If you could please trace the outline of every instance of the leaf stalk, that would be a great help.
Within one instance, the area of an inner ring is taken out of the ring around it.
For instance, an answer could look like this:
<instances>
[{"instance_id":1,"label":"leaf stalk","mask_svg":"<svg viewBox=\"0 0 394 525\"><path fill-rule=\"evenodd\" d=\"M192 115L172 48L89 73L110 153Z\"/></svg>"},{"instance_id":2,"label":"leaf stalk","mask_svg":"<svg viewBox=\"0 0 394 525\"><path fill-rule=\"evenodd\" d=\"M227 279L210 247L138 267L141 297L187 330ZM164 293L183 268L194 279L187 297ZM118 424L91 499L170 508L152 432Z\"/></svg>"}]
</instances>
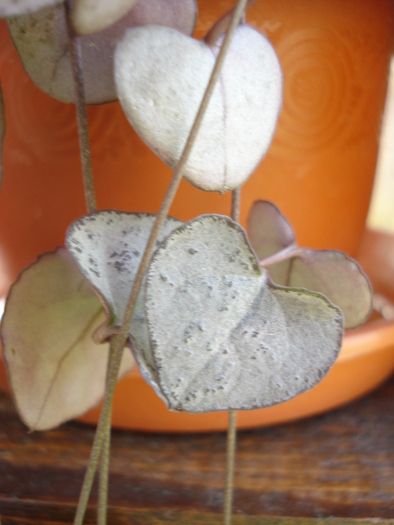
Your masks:
<instances>
[{"instance_id":1,"label":"leaf stalk","mask_svg":"<svg viewBox=\"0 0 394 525\"><path fill-rule=\"evenodd\" d=\"M85 100L82 58L80 40L73 28L71 21L71 14L72 0L66 0L65 4L66 22L69 41L69 47L75 92L75 100L77 119L79 142L83 179L85 199L88 213L91 213L97 210L95 192L93 178L87 116Z\"/></svg>"}]
</instances>

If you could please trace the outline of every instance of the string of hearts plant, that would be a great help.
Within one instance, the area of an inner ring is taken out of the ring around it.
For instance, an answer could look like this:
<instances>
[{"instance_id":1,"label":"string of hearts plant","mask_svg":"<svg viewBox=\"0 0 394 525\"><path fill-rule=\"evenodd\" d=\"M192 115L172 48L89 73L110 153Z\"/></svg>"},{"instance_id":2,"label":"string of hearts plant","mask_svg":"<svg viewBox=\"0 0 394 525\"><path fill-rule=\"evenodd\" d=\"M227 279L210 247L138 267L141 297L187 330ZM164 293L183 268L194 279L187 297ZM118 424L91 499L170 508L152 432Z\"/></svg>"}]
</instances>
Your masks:
<instances>
[{"instance_id":1,"label":"string of hearts plant","mask_svg":"<svg viewBox=\"0 0 394 525\"><path fill-rule=\"evenodd\" d=\"M50 429L85 412L105 396L74 523L82 524L97 466L100 462L98 524L106 522L112 396L118 379L138 364L141 374L171 410L197 412L229 410L228 454L224 522L230 524L235 443L235 411L265 407L288 400L318 383L330 369L340 350L344 328L356 327L367 319L371 308L371 290L368 280L356 263L340 252L298 249L291 226L272 203L258 200L249 212L248 235L238 223L241 187L267 152L274 133L282 99L282 74L276 54L265 37L242 21L247 0L239 0L233 10L216 23L203 42L191 39L197 12L194 0L130 0L108 1L7 0L0 6L27 73L40 88L61 101L76 103L88 214L69 226L65 247L46 254L22 272L9 293L1 327L4 358L15 403L21 418L32 431ZM118 98L134 130L165 163L176 169L157 216L108 210L97 212L90 158L85 103L101 103ZM185 224L167 215L182 177L204 191L233 191L231 216L204 215ZM0 103L0 140L4 134L4 108Z\"/></svg>"}]
</instances>

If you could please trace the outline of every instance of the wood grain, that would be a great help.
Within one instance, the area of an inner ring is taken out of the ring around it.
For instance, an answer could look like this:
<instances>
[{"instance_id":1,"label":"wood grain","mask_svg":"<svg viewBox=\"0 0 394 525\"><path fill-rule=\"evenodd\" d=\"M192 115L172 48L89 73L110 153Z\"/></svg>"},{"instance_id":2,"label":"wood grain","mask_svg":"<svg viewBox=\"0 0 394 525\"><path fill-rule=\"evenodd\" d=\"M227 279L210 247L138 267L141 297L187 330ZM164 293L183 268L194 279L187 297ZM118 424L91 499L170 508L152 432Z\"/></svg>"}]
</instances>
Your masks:
<instances>
[{"instance_id":1,"label":"wood grain","mask_svg":"<svg viewBox=\"0 0 394 525\"><path fill-rule=\"evenodd\" d=\"M320 524L323 517L378 519L394 519L394 379L366 397L338 410L306 420L280 426L239 432L234 497L235 524L266 524L268 517L286 516L312 519L294 522ZM115 430L112 439L109 524L204 523L221 523L225 470L226 436L222 433L179 435L134 433ZM54 431L29 434L16 415L11 401L5 394L0 394L0 513L3 524L33 524L52 525L71 523L93 437L94 428L75 423L66 424ZM97 492L95 488L86 523L95 523L94 505ZM286 525L286 521L270 518L269 523Z\"/></svg>"}]
</instances>

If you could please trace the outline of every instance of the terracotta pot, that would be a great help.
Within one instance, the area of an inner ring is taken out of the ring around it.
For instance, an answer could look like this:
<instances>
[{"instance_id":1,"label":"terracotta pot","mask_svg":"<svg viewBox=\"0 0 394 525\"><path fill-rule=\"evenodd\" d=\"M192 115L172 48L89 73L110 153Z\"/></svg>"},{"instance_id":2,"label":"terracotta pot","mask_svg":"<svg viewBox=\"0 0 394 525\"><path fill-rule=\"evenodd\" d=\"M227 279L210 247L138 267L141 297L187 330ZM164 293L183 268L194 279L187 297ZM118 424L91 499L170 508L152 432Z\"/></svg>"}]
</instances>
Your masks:
<instances>
[{"instance_id":1,"label":"terracotta pot","mask_svg":"<svg viewBox=\"0 0 394 525\"><path fill-rule=\"evenodd\" d=\"M284 213L294 226L299 244L314 248L336 248L355 256L363 232L372 189L394 32L392 0L292 0L286 1L267 0L257 3L248 11L247 21L266 34L275 47L284 71L284 104L271 150L242 190L241 222L244 226L252 202L259 198L272 200ZM0 23L0 75L5 99L7 126L4 154L4 181L0 193L0 295L4 295L20 270L36 259L37 255L64 243L64 231L72 220L85 213L74 108L51 99L34 86L25 73L4 24ZM99 208L157 212L172 172L143 144L130 127L117 103L88 108L94 174ZM173 216L186 220L203 213L230 213L230 196L202 192L183 181L171 210ZM198 0L200 11L196 36L201 37L216 19L231 6L234 2Z\"/></svg>"}]
</instances>

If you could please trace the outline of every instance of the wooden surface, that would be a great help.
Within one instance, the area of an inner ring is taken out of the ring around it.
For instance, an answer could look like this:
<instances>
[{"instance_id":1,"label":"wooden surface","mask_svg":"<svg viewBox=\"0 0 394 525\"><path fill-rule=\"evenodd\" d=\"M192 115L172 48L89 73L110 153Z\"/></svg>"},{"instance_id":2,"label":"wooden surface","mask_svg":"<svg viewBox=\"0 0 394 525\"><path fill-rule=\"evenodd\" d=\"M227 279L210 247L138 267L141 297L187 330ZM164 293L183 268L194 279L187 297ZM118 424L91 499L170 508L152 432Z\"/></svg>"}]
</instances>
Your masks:
<instances>
[{"instance_id":1,"label":"wooden surface","mask_svg":"<svg viewBox=\"0 0 394 525\"><path fill-rule=\"evenodd\" d=\"M374 523L373 518L379 518L394 525L394 411L394 378L372 394L336 411L306 420L281 426L240 432L238 438L234 501L234 525L287 525L290 521L276 516L296 517L296 524L316 525L327 523L342 525L362 518ZM218 525L221 521L225 467L225 435L220 433L196 435L159 435L114 431L112 441L109 525L126 524L156 525L165 523L206 524ZM71 523L93 436L93 428L75 423L67 424L54 431L28 434L15 412L11 401L5 394L0 394L0 512L2 525L53 525ZM85 523L95 523L94 496Z\"/></svg>"}]
</instances>

